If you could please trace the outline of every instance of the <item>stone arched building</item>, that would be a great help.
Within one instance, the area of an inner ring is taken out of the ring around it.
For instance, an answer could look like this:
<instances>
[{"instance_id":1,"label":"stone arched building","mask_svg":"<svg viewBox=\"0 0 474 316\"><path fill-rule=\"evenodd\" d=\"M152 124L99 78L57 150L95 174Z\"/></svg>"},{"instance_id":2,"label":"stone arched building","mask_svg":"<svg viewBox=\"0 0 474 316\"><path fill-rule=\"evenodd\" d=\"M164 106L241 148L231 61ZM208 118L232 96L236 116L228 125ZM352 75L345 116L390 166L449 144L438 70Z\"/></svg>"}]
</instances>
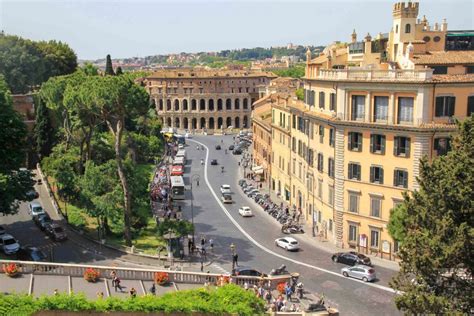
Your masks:
<instances>
[{"instance_id":1,"label":"stone arched building","mask_svg":"<svg viewBox=\"0 0 474 316\"><path fill-rule=\"evenodd\" d=\"M231 128L250 128L252 105L258 98L258 89L268 85L271 79L276 78L272 73L235 70L230 71L218 70L209 71L205 70L182 69L178 70L165 70L159 71L144 79L143 83L155 105L158 114L162 119L163 127L171 127L180 130L221 130Z\"/></svg>"}]
</instances>

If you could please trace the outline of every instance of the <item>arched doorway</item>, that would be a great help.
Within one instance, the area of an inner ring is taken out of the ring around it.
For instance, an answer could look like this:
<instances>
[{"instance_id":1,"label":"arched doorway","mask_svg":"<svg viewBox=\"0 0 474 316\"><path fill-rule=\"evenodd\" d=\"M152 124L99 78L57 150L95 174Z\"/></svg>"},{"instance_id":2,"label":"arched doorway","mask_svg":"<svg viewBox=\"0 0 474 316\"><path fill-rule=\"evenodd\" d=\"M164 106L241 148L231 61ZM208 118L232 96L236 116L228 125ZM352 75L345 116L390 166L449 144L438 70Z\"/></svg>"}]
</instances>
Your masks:
<instances>
[{"instance_id":1,"label":"arched doorway","mask_svg":"<svg viewBox=\"0 0 474 316\"><path fill-rule=\"evenodd\" d=\"M248 128L248 117L245 115L243 118L243 128Z\"/></svg>"},{"instance_id":2,"label":"arched doorway","mask_svg":"<svg viewBox=\"0 0 474 316\"><path fill-rule=\"evenodd\" d=\"M202 99L200 101L200 111L205 111L205 101L206 100Z\"/></svg>"},{"instance_id":3,"label":"arched doorway","mask_svg":"<svg viewBox=\"0 0 474 316\"><path fill-rule=\"evenodd\" d=\"M240 119L239 117L235 117L235 122L234 127L236 128L240 128Z\"/></svg>"},{"instance_id":4,"label":"arched doorway","mask_svg":"<svg viewBox=\"0 0 474 316\"><path fill-rule=\"evenodd\" d=\"M173 127L177 128L180 128L180 119L179 118L175 118L175 126Z\"/></svg>"},{"instance_id":5,"label":"arched doorway","mask_svg":"<svg viewBox=\"0 0 474 316\"><path fill-rule=\"evenodd\" d=\"M206 122L205 118L201 118L200 123L200 128L202 129L206 128Z\"/></svg>"},{"instance_id":6,"label":"arched doorway","mask_svg":"<svg viewBox=\"0 0 474 316\"><path fill-rule=\"evenodd\" d=\"M170 117L169 116L166 120L166 123L167 127L171 127L172 125L172 121Z\"/></svg>"},{"instance_id":7,"label":"arched doorway","mask_svg":"<svg viewBox=\"0 0 474 316\"><path fill-rule=\"evenodd\" d=\"M168 99L167 102L166 110L169 111L171 111L171 100Z\"/></svg>"},{"instance_id":8,"label":"arched doorway","mask_svg":"<svg viewBox=\"0 0 474 316\"><path fill-rule=\"evenodd\" d=\"M232 104L231 99L226 99L226 110L232 110Z\"/></svg>"},{"instance_id":9,"label":"arched doorway","mask_svg":"<svg viewBox=\"0 0 474 316\"><path fill-rule=\"evenodd\" d=\"M211 99L209 100L208 101L208 110L210 111L214 111L214 101L215 100Z\"/></svg>"},{"instance_id":10,"label":"arched doorway","mask_svg":"<svg viewBox=\"0 0 474 316\"><path fill-rule=\"evenodd\" d=\"M180 100L176 99L174 101L174 111L179 111L179 101Z\"/></svg>"},{"instance_id":11,"label":"arched doorway","mask_svg":"<svg viewBox=\"0 0 474 316\"><path fill-rule=\"evenodd\" d=\"M183 110L184 111L188 111L188 100L186 99L184 99L182 104Z\"/></svg>"},{"instance_id":12,"label":"arched doorway","mask_svg":"<svg viewBox=\"0 0 474 316\"><path fill-rule=\"evenodd\" d=\"M223 127L223 121L222 117L218 117L217 122L217 128L220 129Z\"/></svg>"},{"instance_id":13,"label":"arched doorway","mask_svg":"<svg viewBox=\"0 0 474 316\"><path fill-rule=\"evenodd\" d=\"M192 120L192 129L197 129L197 120L198 119L194 118Z\"/></svg>"},{"instance_id":14,"label":"arched doorway","mask_svg":"<svg viewBox=\"0 0 474 316\"><path fill-rule=\"evenodd\" d=\"M231 125L232 127L232 121L231 117L227 117L226 122L226 126L228 129Z\"/></svg>"},{"instance_id":15,"label":"arched doorway","mask_svg":"<svg viewBox=\"0 0 474 316\"><path fill-rule=\"evenodd\" d=\"M215 129L214 122L214 118L210 117L212 118L209 118L209 129Z\"/></svg>"},{"instance_id":16,"label":"arched doorway","mask_svg":"<svg viewBox=\"0 0 474 316\"><path fill-rule=\"evenodd\" d=\"M248 109L248 100L246 97L243 101L243 109Z\"/></svg>"},{"instance_id":17,"label":"arched doorway","mask_svg":"<svg viewBox=\"0 0 474 316\"><path fill-rule=\"evenodd\" d=\"M183 127L184 129L188 129L189 128L188 125L188 118L186 117L184 118L183 119Z\"/></svg>"},{"instance_id":18,"label":"arched doorway","mask_svg":"<svg viewBox=\"0 0 474 316\"><path fill-rule=\"evenodd\" d=\"M197 109L197 101L194 99L192 99L191 102L191 109L192 111L196 111Z\"/></svg>"},{"instance_id":19,"label":"arched doorway","mask_svg":"<svg viewBox=\"0 0 474 316\"><path fill-rule=\"evenodd\" d=\"M239 110L240 108L240 99L236 98L234 102L235 102L234 107L235 110Z\"/></svg>"},{"instance_id":20,"label":"arched doorway","mask_svg":"<svg viewBox=\"0 0 474 316\"><path fill-rule=\"evenodd\" d=\"M217 104L217 111L222 111L223 107L222 109L223 102L222 99L218 99Z\"/></svg>"},{"instance_id":21,"label":"arched doorway","mask_svg":"<svg viewBox=\"0 0 474 316\"><path fill-rule=\"evenodd\" d=\"M161 98L158 103L159 105L158 109L159 111L163 111L164 110L163 107L163 101Z\"/></svg>"}]
</instances>

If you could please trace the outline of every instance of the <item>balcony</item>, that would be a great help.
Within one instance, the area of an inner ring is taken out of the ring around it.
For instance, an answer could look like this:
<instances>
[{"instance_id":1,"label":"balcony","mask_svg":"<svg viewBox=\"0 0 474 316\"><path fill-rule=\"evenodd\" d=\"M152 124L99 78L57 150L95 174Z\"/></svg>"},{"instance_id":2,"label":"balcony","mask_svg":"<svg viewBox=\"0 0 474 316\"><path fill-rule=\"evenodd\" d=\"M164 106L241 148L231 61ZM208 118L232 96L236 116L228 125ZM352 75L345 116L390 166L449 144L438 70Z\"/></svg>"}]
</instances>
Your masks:
<instances>
[{"instance_id":1,"label":"balcony","mask_svg":"<svg viewBox=\"0 0 474 316\"><path fill-rule=\"evenodd\" d=\"M312 72L308 77L311 79L334 80L378 81L419 81L421 82L431 80L433 72L433 69L409 70L382 70L360 69L350 68L352 69L320 69L314 77Z\"/></svg>"}]
</instances>

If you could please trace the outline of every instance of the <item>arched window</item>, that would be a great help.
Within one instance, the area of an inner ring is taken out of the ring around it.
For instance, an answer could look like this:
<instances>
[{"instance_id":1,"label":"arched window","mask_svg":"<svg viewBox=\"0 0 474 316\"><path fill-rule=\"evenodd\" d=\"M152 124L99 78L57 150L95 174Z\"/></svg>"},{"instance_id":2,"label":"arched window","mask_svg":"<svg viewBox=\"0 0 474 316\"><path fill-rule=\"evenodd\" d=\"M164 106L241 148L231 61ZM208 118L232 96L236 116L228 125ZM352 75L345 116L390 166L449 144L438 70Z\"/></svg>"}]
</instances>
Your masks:
<instances>
[{"instance_id":1,"label":"arched window","mask_svg":"<svg viewBox=\"0 0 474 316\"><path fill-rule=\"evenodd\" d=\"M243 101L243 109L248 109L248 100L246 97Z\"/></svg>"},{"instance_id":2,"label":"arched window","mask_svg":"<svg viewBox=\"0 0 474 316\"><path fill-rule=\"evenodd\" d=\"M397 23L395 30L396 35L398 32L398 25Z\"/></svg>"},{"instance_id":3,"label":"arched window","mask_svg":"<svg viewBox=\"0 0 474 316\"><path fill-rule=\"evenodd\" d=\"M200 101L200 111L204 111L205 109L205 101L206 100L202 99Z\"/></svg>"},{"instance_id":4,"label":"arched window","mask_svg":"<svg viewBox=\"0 0 474 316\"><path fill-rule=\"evenodd\" d=\"M165 110L170 111L171 111L171 100L168 99L167 102L167 109Z\"/></svg>"},{"instance_id":5,"label":"arched window","mask_svg":"<svg viewBox=\"0 0 474 316\"><path fill-rule=\"evenodd\" d=\"M209 99L208 102L208 107L209 109L207 110L211 111L214 111L214 101L213 99Z\"/></svg>"},{"instance_id":6,"label":"arched window","mask_svg":"<svg viewBox=\"0 0 474 316\"><path fill-rule=\"evenodd\" d=\"M166 121L167 123L167 127L171 127L172 125L172 121L170 117L168 117Z\"/></svg>"},{"instance_id":7,"label":"arched window","mask_svg":"<svg viewBox=\"0 0 474 316\"><path fill-rule=\"evenodd\" d=\"M191 109L192 111L196 111L197 109L197 103L196 99L192 99L191 102Z\"/></svg>"},{"instance_id":8,"label":"arched window","mask_svg":"<svg viewBox=\"0 0 474 316\"><path fill-rule=\"evenodd\" d=\"M411 25L410 24L406 24L405 27L405 33L410 33L411 31Z\"/></svg>"},{"instance_id":9,"label":"arched window","mask_svg":"<svg viewBox=\"0 0 474 316\"><path fill-rule=\"evenodd\" d=\"M159 105L159 109L157 110L162 111L163 111L163 101L161 98L158 103Z\"/></svg>"},{"instance_id":10,"label":"arched window","mask_svg":"<svg viewBox=\"0 0 474 316\"><path fill-rule=\"evenodd\" d=\"M183 106L183 111L188 111L188 100L186 99L184 99L182 105L183 103L182 108Z\"/></svg>"},{"instance_id":11,"label":"arched window","mask_svg":"<svg viewBox=\"0 0 474 316\"><path fill-rule=\"evenodd\" d=\"M218 99L217 104L217 111L222 111L223 105L222 107L223 102L222 99Z\"/></svg>"},{"instance_id":12,"label":"arched window","mask_svg":"<svg viewBox=\"0 0 474 316\"><path fill-rule=\"evenodd\" d=\"M175 99L174 104L174 111L179 111L179 100L177 99Z\"/></svg>"},{"instance_id":13,"label":"arched window","mask_svg":"<svg viewBox=\"0 0 474 316\"><path fill-rule=\"evenodd\" d=\"M234 108L235 110L239 110L240 108L240 99L236 98L238 99L235 99Z\"/></svg>"}]
</instances>

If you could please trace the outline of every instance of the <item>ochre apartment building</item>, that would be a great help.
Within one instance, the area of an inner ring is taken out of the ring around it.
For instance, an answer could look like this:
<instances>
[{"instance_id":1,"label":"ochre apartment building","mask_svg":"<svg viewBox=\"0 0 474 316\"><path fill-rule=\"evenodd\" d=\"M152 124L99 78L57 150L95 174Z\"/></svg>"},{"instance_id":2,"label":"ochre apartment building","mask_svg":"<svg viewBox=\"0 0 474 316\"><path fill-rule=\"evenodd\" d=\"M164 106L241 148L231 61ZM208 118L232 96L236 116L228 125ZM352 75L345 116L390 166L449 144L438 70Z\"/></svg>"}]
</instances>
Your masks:
<instances>
[{"instance_id":1,"label":"ochre apartment building","mask_svg":"<svg viewBox=\"0 0 474 316\"><path fill-rule=\"evenodd\" d=\"M403 192L417 189L420 159L425 156L429 159L446 153L450 147L450 136L456 130L455 119L461 120L474 113L474 31L448 31L446 21L430 25L426 17L418 19L419 4L415 2L400 2L393 5L392 30L387 34L380 33L373 39L368 33L362 41L357 41L357 32L353 32L349 43L335 43L328 46L320 55L313 58L308 51L304 87L305 97L303 102L291 97L273 96L271 129L272 137L271 189L303 213L305 219L320 237L343 248L353 248L364 253L377 254L385 258L395 259L399 245L388 235L387 226L391 209L403 200Z\"/></svg>"}]
</instances>

